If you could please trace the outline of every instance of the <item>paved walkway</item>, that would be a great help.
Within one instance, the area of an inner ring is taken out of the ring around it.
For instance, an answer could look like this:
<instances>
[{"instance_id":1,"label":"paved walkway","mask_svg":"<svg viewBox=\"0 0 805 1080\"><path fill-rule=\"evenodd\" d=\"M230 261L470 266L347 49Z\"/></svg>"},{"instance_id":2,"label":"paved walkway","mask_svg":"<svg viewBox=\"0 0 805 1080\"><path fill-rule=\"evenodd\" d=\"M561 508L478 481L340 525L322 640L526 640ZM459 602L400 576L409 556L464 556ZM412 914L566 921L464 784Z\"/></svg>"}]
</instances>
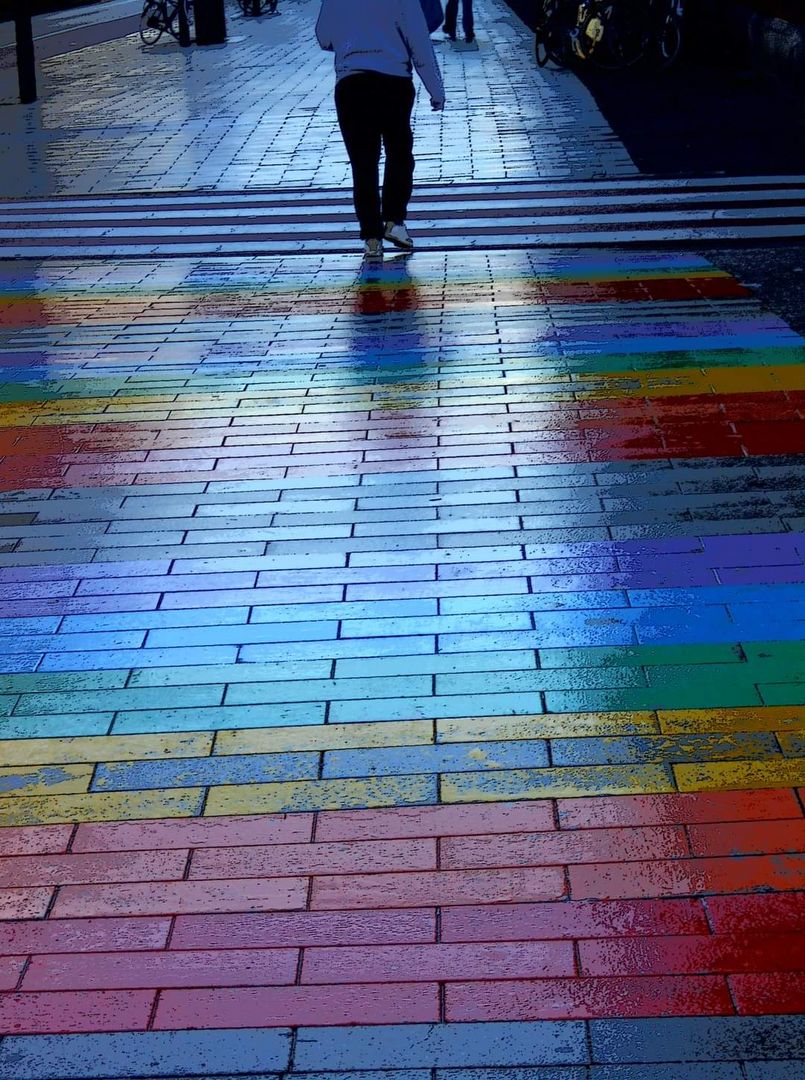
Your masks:
<instances>
[{"instance_id":1,"label":"paved walkway","mask_svg":"<svg viewBox=\"0 0 805 1080\"><path fill-rule=\"evenodd\" d=\"M625 249L429 250L362 269L355 254L51 258L5 262L0 340L0 1076L3 1080L320 1076L320 1080L793 1080L803 1066L803 340L743 285L695 253ZM211 65L173 144L158 161L143 118L120 135L103 130L90 164L87 125L65 135L80 92L58 80L53 97L26 114L32 144L44 146L43 116L62 141L49 157L48 192L338 183L326 71L303 39L290 36L313 7L304 3L258 32L285 34L287 119L258 103L280 92L254 75L247 110L226 118L225 50L180 63ZM560 118L576 100L576 125L604 132L569 76L536 75L516 53L516 30L501 8L481 4L481 50L447 55L448 85L462 77L488 133L470 140L471 153L436 142L442 121L422 114L422 178L628 168L608 136L551 157L558 126L546 134L545 153L526 139L551 94ZM131 43L86 52L87 80ZM267 124L288 139L250 160ZM179 54L161 53L167 83Z\"/></svg>"}]
</instances>

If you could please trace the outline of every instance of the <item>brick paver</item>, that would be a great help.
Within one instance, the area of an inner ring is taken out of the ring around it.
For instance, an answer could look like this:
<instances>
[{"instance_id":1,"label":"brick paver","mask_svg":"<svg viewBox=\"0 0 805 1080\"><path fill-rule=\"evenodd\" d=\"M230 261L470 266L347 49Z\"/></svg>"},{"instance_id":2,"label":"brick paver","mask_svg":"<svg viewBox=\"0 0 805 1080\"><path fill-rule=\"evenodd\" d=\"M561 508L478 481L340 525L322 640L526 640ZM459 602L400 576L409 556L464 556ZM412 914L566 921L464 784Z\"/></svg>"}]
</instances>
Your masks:
<instances>
[{"instance_id":1,"label":"brick paver","mask_svg":"<svg viewBox=\"0 0 805 1080\"><path fill-rule=\"evenodd\" d=\"M18 1080L267 1076L311 1072L393 1080L593 1080L772 1080L794 1076L802 1060L803 766L802 618L805 583L802 482L803 340L728 274L688 251L500 249L466 252L432 250L365 269L350 255L6 261L0 364L0 670L0 1078ZM98 95L84 104L83 125L106 111L90 165L86 126L63 138L37 182L56 192L340 183L345 178L329 105L329 72L301 32L315 8L287 1L281 19L235 25L228 51L141 56L127 39L73 55ZM614 174L630 166L571 77L535 73L512 18L491 0L481 5L480 49L446 56L455 111L420 119L422 178ZM118 127L134 90L103 97L109 70L162 72L166 97ZM57 58L34 143L54 138L82 97ZM222 79L225 63L246 74L240 84ZM267 57L288 81L266 79Z\"/></svg>"}]
</instances>

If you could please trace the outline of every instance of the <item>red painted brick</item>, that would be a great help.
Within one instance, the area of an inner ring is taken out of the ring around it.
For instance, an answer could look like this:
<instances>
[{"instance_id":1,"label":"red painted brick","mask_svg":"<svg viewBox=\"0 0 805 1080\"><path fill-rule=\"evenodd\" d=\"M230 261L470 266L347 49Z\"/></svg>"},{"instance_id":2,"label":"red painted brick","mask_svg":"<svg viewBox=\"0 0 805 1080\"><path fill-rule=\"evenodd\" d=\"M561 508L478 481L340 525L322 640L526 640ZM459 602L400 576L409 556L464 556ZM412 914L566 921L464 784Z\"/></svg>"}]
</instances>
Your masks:
<instances>
[{"instance_id":1,"label":"red painted brick","mask_svg":"<svg viewBox=\"0 0 805 1080\"><path fill-rule=\"evenodd\" d=\"M734 1012L725 979L719 975L657 978L589 978L508 982L474 982L451 984L446 987L446 1020L451 1021L503 1021L586 1018L723 1015Z\"/></svg>"},{"instance_id":2,"label":"red painted brick","mask_svg":"<svg viewBox=\"0 0 805 1080\"><path fill-rule=\"evenodd\" d=\"M154 991L82 991L80 992L26 993L7 994L0 999L0 1034L50 1034L145 1030L155 996Z\"/></svg>"},{"instance_id":3,"label":"red painted brick","mask_svg":"<svg viewBox=\"0 0 805 1080\"><path fill-rule=\"evenodd\" d=\"M684 828L677 826L660 828L594 829L536 834L517 834L490 837L450 838L443 840L441 848L441 866L447 869L505 866L561 865L596 862L621 862L653 858L670 858L689 854Z\"/></svg>"},{"instance_id":4,"label":"red painted brick","mask_svg":"<svg viewBox=\"0 0 805 1080\"><path fill-rule=\"evenodd\" d=\"M308 881L303 878L278 878L267 881L253 879L210 882L128 883L116 885L68 886L61 889L53 909L54 918L69 917L149 915L192 913L262 911L303 909L306 904Z\"/></svg>"},{"instance_id":5,"label":"red painted brick","mask_svg":"<svg viewBox=\"0 0 805 1080\"><path fill-rule=\"evenodd\" d=\"M178 848L182 849L257 844L303 843L311 840L313 816L309 814L294 814L198 819L172 819L137 822L79 824L72 850L76 852L149 850Z\"/></svg>"},{"instance_id":6,"label":"red painted brick","mask_svg":"<svg viewBox=\"0 0 805 1080\"><path fill-rule=\"evenodd\" d=\"M793 890L805 888L805 858L788 855L748 856L742 858L684 859L663 861L570 866L569 870L570 894L573 899L603 899L695 895L707 893L744 892L771 890Z\"/></svg>"},{"instance_id":7,"label":"red painted brick","mask_svg":"<svg viewBox=\"0 0 805 1080\"><path fill-rule=\"evenodd\" d=\"M764 933L805 932L805 893L759 893L754 894L711 896L705 902L713 932L718 934L737 933Z\"/></svg>"},{"instance_id":8,"label":"red painted brick","mask_svg":"<svg viewBox=\"0 0 805 1080\"><path fill-rule=\"evenodd\" d=\"M305 951L301 982L334 984L367 982L440 982L465 980L482 976L489 979L573 976L575 972L573 945L568 941L520 942L504 944L475 943L467 944L399 945L355 948L316 948Z\"/></svg>"},{"instance_id":9,"label":"red painted brick","mask_svg":"<svg viewBox=\"0 0 805 1080\"><path fill-rule=\"evenodd\" d=\"M65 852L73 829L71 825L8 827L0 829L0 857L19 855L52 854Z\"/></svg>"},{"instance_id":10,"label":"red painted brick","mask_svg":"<svg viewBox=\"0 0 805 1080\"><path fill-rule=\"evenodd\" d=\"M360 908L420 906L424 904L443 905L473 903L501 903L518 900L554 900L563 897L565 885L562 869L550 867L534 869L458 871L319 877L314 879L311 908L322 910Z\"/></svg>"},{"instance_id":11,"label":"red painted brick","mask_svg":"<svg viewBox=\"0 0 805 1080\"><path fill-rule=\"evenodd\" d=\"M108 918L104 919L55 919L11 922L0 925L0 955L18 954L77 953L112 950L159 949L165 946L170 926L170 919L137 918L123 919Z\"/></svg>"},{"instance_id":12,"label":"red painted brick","mask_svg":"<svg viewBox=\"0 0 805 1080\"><path fill-rule=\"evenodd\" d=\"M347 945L433 942L437 939L435 909L392 909L387 911L333 912L323 911L261 914L178 916L171 939L171 949L204 948L241 948L281 946L343 946Z\"/></svg>"},{"instance_id":13,"label":"red painted brick","mask_svg":"<svg viewBox=\"0 0 805 1080\"><path fill-rule=\"evenodd\" d=\"M125 852L123 853L10 857L0 860L0 885L35 886L85 884L97 882L128 881L149 881L181 879L186 864L186 851Z\"/></svg>"},{"instance_id":14,"label":"red painted brick","mask_svg":"<svg viewBox=\"0 0 805 1080\"><path fill-rule=\"evenodd\" d=\"M742 1015L799 1014L805 1013L805 970L795 973L765 973L737 974L729 977L729 982L737 1010Z\"/></svg>"},{"instance_id":15,"label":"red painted brick","mask_svg":"<svg viewBox=\"0 0 805 1080\"><path fill-rule=\"evenodd\" d=\"M154 1025L156 1029L215 1028L237 1028L312 1025L346 1025L425 1022L439 1020L438 988L435 984L371 985L329 986L324 993L320 987L254 988L210 990L167 990L161 995Z\"/></svg>"},{"instance_id":16,"label":"red painted brick","mask_svg":"<svg viewBox=\"0 0 805 1080\"><path fill-rule=\"evenodd\" d=\"M324 843L207 849L193 854L190 869L190 879L241 878L325 873L332 874L347 874L415 870L432 870L436 868L436 841L432 839L409 839L402 840Z\"/></svg>"},{"instance_id":17,"label":"red painted brick","mask_svg":"<svg viewBox=\"0 0 805 1080\"><path fill-rule=\"evenodd\" d=\"M2 956L0 959L0 990L6 991L15 989L26 960L26 956Z\"/></svg>"},{"instance_id":18,"label":"red painted brick","mask_svg":"<svg viewBox=\"0 0 805 1080\"><path fill-rule=\"evenodd\" d=\"M497 905L446 908L441 915L441 941L522 941L561 938L567 939L679 934L707 934L708 924L700 900L683 899L679 900L637 900L606 902L571 902Z\"/></svg>"},{"instance_id":19,"label":"red painted brick","mask_svg":"<svg viewBox=\"0 0 805 1080\"><path fill-rule=\"evenodd\" d=\"M727 824L706 824L689 826L689 833L692 851L695 855L712 856L759 854L781 852L805 852L805 818L774 821L752 822L734 822Z\"/></svg>"},{"instance_id":20,"label":"red painted brick","mask_svg":"<svg viewBox=\"0 0 805 1080\"><path fill-rule=\"evenodd\" d=\"M53 893L53 889L47 888L31 888L27 889L0 889L0 920L12 920L44 917Z\"/></svg>"},{"instance_id":21,"label":"red painted brick","mask_svg":"<svg viewBox=\"0 0 805 1080\"><path fill-rule=\"evenodd\" d=\"M723 973L750 971L791 971L805 968L805 938L794 935L775 935L758 934L735 936L680 936L580 941L579 946L581 974L593 976Z\"/></svg>"},{"instance_id":22,"label":"red painted brick","mask_svg":"<svg viewBox=\"0 0 805 1080\"><path fill-rule=\"evenodd\" d=\"M329 811L320 813L316 833L317 841L384 839L388 838L469 835L487 833L552 830L554 826L552 804L548 800L529 803L470 804L458 806L438 806L349 811Z\"/></svg>"},{"instance_id":23,"label":"red painted brick","mask_svg":"<svg viewBox=\"0 0 805 1080\"><path fill-rule=\"evenodd\" d=\"M22 986L23 990L138 989L143 988L289 985L295 981L298 953L296 949L263 949L255 950L231 949L212 951L133 952L95 953L89 958L80 954L34 957L26 972Z\"/></svg>"},{"instance_id":24,"label":"red painted brick","mask_svg":"<svg viewBox=\"0 0 805 1080\"><path fill-rule=\"evenodd\" d=\"M708 792L567 799L557 800L561 828L588 828L614 826L641 826L686 823L778 819L802 817L802 811L791 790L774 790Z\"/></svg>"}]
</instances>

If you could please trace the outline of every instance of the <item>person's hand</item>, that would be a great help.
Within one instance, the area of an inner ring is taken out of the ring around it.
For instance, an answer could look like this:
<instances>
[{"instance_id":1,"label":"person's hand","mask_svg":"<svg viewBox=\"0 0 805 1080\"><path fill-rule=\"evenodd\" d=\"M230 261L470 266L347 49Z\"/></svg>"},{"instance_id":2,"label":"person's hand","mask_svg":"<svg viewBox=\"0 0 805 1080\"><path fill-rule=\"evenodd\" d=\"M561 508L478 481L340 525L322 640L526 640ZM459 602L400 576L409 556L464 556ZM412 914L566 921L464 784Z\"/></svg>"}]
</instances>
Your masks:
<instances>
[{"instance_id":1,"label":"person's hand","mask_svg":"<svg viewBox=\"0 0 805 1080\"><path fill-rule=\"evenodd\" d=\"M433 111L443 111L445 104L445 99L443 98L439 99L435 98L431 98L431 107Z\"/></svg>"}]
</instances>

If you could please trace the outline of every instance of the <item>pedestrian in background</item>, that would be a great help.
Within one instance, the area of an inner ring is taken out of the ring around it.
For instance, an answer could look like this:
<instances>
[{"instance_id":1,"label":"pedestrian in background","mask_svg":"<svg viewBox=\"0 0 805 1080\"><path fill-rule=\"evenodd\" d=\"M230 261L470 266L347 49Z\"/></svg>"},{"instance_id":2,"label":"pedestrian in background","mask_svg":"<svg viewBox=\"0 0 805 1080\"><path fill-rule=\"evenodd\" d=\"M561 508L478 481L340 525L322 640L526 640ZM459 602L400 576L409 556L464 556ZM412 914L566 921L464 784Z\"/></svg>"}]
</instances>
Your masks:
<instances>
[{"instance_id":1,"label":"pedestrian in background","mask_svg":"<svg viewBox=\"0 0 805 1080\"><path fill-rule=\"evenodd\" d=\"M445 97L444 88L420 0L323 0L315 33L321 48L334 52L336 77L335 100L339 124L352 169L354 204L367 257L382 257L384 238L402 250L411 251L414 246L405 222L413 184L414 164L411 114L415 98L413 67L428 91L434 111L444 109ZM379 190L379 167L381 148L385 150L382 202Z\"/></svg>"},{"instance_id":2,"label":"pedestrian in background","mask_svg":"<svg viewBox=\"0 0 805 1080\"><path fill-rule=\"evenodd\" d=\"M456 32L459 0L447 0L445 11L444 26L445 35L452 41L456 41ZM461 0L462 6L462 27L467 45L475 42L472 0Z\"/></svg>"}]
</instances>

